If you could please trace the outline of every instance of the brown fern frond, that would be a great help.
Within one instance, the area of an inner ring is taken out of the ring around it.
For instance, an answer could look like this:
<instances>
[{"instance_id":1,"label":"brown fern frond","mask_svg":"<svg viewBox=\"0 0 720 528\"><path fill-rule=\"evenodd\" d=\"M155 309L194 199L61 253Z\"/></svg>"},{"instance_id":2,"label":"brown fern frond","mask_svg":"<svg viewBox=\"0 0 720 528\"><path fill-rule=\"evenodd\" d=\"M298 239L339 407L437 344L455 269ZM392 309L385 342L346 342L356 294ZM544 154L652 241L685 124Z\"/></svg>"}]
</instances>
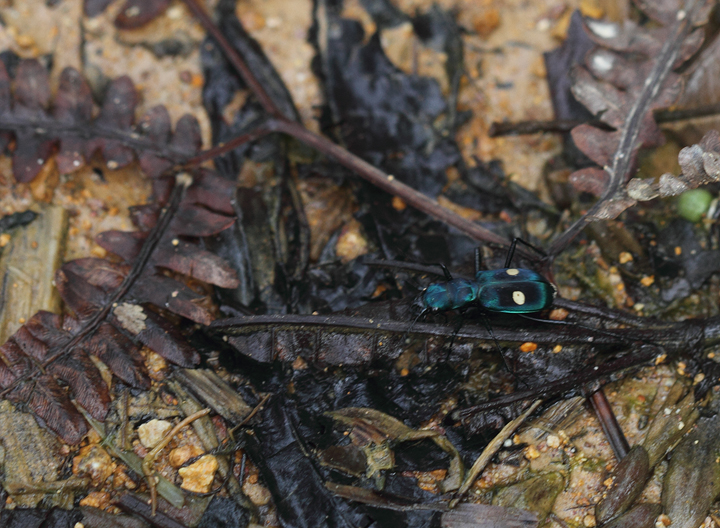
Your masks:
<instances>
[{"instance_id":1,"label":"brown fern frond","mask_svg":"<svg viewBox=\"0 0 720 528\"><path fill-rule=\"evenodd\" d=\"M234 272L226 262L197 245L196 238L216 234L232 225L235 217L229 216L233 186L211 171L199 170L193 179L186 173L179 174L166 204L142 206L133 218L140 231L130 232L111 231L99 235L98 242L123 262L94 258L77 259L64 264L58 271L55 279L58 290L72 314L64 317L46 312L38 312L0 348L0 386L3 396L14 402L26 405L66 442L77 443L87 431L86 423L72 402L72 398L94 418L103 421L108 411L111 396L91 356L103 362L120 380L133 387L149 388L149 381L139 349L143 344L174 364L189 367L199 362L199 355L185 340L180 329L163 315L170 312L195 323L208 324L214 319L202 296L182 281L168 275L167 270L209 284L229 288L239 285Z\"/></svg>"},{"instance_id":2,"label":"brown fern frond","mask_svg":"<svg viewBox=\"0 0 720 528\"><path fill-rule=\"evenodd\" d=\"M600 166L582 169L572 174L569 179L578 190L593 192L600 198L592 208L552 243L549 254L556 257L590 221L614 218L637 202L627 193L627 183L634 173L639 148L661 145L663 137L653 117L653 110L670 106L681 95L682 77L675 71L698 50L703 40L701 25L706 23L713 2L706 0L669 0L657 4L636 0L637 6L660 25L647 27L628 22L623 26L595 21L586 21L586 29L598 47L586 56L585 64L574 68L572 89L574 97L586 106L597 118L614 130L608 131L584 124L572 129L572 137L579 149Z\"/></svg>"}]
</instances>

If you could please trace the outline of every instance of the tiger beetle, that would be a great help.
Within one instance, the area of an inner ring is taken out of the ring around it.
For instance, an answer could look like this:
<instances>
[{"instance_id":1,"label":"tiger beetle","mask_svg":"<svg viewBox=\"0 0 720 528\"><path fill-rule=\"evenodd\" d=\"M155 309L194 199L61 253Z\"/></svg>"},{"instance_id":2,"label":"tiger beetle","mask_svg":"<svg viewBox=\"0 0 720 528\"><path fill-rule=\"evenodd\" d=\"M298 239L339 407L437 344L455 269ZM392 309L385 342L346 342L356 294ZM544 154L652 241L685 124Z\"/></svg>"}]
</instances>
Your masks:
<instances>
[{"instance_id":1,"label":"tiger beetle","mask_svg":"<svg viewBox=\"0 0 720 528\"><path fill-rule=\"evenodd\" d=\"M479 252L476 251L475 267L476 267L475 279L453 278L445 266L441 265L446 281L429 285L420 298L422 309L421 315L429 311L446 311L466 308L476 304L482 311L512 314L523 314L537 312L547 308L552 304L557 292L555 286L536 272L526 269L510 267L517 243L521 242L531 248L540 251L521 239L515 238L512 242L506 260L504 268L495 270L479 270Z\"/></svg>"}]
</instances>

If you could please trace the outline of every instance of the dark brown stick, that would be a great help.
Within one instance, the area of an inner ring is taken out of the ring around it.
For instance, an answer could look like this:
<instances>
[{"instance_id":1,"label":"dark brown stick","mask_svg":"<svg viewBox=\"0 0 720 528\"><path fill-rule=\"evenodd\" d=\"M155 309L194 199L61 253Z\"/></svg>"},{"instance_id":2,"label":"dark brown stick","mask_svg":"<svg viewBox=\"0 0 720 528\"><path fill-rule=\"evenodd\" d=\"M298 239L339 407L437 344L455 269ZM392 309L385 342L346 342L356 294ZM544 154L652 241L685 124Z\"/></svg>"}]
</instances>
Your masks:
<instances>
[{"instance_id":1,"label":"dark brown stick","mask_svg":"<svg viewBox=\"0 0 720 528\"><path fill-rule=\"evenodd\" d=\"M235 50L220 31L202 6L195 0L183 0L184 3L203 27L212 37L222 50L225 56L241 76L248 86L258 99L265 111L272 116L282 117L282 113L269 94L267 93L262 85L252 73L243 59Z\"/></svg>"},{"instance_id":2,"label":"dark brown stick","mask_svg":"<svg viewBox=\"0 0 720 528\"><path fill-rule=\"evenodd\" d=\"M618 461L622 460L627 454L630 448L627 440L617 421L616 417L608 401L602 388L592 394L589 399L607 439Z\"/></svg>"},{"instance_id":3,"label":"dark brown stick","mask_svg":"<svg viewBox=\"0 0 720 528\"><path fill-rule=\"evenodd\" d=\"M514 122L493 122L487 134L491 137L497 137L513 135L525 135L541 133L567 133L580 124L589 124L598 128L609 129L608 125L598 120L529 120ZM655 121L660 124L711 116L720 114L720 104L712 104L689 109L673 110L654 110Z\"/></svg>"}]
</instances>

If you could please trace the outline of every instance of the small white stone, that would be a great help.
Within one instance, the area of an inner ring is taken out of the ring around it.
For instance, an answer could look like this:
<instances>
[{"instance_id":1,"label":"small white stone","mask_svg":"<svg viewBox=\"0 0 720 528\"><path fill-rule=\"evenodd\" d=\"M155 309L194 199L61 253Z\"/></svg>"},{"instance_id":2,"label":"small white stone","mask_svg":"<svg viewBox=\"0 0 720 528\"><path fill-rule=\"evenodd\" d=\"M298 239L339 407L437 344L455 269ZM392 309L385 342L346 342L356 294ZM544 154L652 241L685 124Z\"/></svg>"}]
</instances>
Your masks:
<instances>
[{"instance_id":1,"label":"small white stone","mask_svg":"<svg viewBox=\"0 0 720 528\"><path fill-rule=\"evenodd\" d=\"M172 428L172 424L165 420L152 419L148 422L143 424L138 427L138 436L141 443L146 448L151 449L157 445Z\"/></svg>"},{"instance_id":2,"label":"small white stone","mask_svg":"<svg viewBox=\"0 0 720 528\"><path fill-rule=\"evenodd\" d=\"M536 26L536 30L544 32L549 30L551 26L551 21L547 18L542 18L537 22Z\"/></svg>"}]
</instances>

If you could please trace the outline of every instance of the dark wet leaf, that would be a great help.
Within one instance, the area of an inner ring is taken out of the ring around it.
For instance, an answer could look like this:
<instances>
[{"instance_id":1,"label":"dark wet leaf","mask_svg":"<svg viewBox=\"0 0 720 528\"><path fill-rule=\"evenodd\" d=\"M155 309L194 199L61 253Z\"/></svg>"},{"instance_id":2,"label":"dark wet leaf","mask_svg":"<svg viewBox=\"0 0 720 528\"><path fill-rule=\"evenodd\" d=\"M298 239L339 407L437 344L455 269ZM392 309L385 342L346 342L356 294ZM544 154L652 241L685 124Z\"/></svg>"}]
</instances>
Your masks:
<instances>
[{"instance_id":1,"label":"dark wet leaf","mask_svg":"<svg viewBox=\"0 0 720 528\"><path fill-rule=\"evenodd\" d=\"M442 528L536 528L539 524L538 515L534 512L515 508L469 503L460 503L452 510L442 514Z\"/></svg>"},{"instance_id":2,"label":"dark wet leaf","mask_svg":"<svg viewBox=\"0 0 720 528\"><path fill-rule=\"evenodd\" d=\"M644 447L636 444L630 451L618 464L614 471L612 484L603 498L595 507L595 516L599 523L604 523L627 511L635 502L642 492L649 477L651 468L647 452Z\"/></svg>"},{"instance_id":3,"label":"dark wet leaf","mask_svg":"<svg viewBox=\"0 0 720 528\"><path fill-rule=\"evenodd\" d=\"M450 87L450 93L448 98L449 122L449 128L457 126L456 106L461 77L465 71L464 64L464 51L462 37L462 32L455 19L454 13L441 7L434 3L427 13L420 13L414 18L413 23L414 30L423 43L433 49L446 55L445 70Z\"/></svg>"},{"instance_id":4,"label":"dark wet leaf","mask_svg":"<svg viewBox=\"0 0 720 528\"><path fill-rule=\"evenodd\" d=\"M273 496L279 519L283 526L303 528L314 528L318 526L330 526L354 528L359 525L369 525L371 520L354 506L336 497L325 488L324 480L311 460L296 431L298 417L290 402L275 396L265 407L262 423L255 428L255 434L248 439L247 451L252 460L258 467L263 480Z\"/></svg>"},{"instance_id":5,"label":"dark wet leaf","mask_svg":"<svg viewBox=\"0 0 720 528\"><path fill-rule=\"evenodd\" d=\"M705 249L696 234L692 223L684 219L676 218L664 229L658 234L657 245L653 248L654 264L659 276L673 279L681 269L684 273L684 280L688 282L693 289L698 288L714 273L720 269L720 251Z\"/></svg>"},{"instance_id":6,"label":"dark wet leaf","mask_svg":"<svg viewBox=\"0 0 720 528\"><path fill-rule=\"evenodd\" d=\"M247 528L249 521L249 515L247 511L239 506L233 499L215 496L208 506L197 525L198 528Z\"/></svg>"},{"instance_id":7,"label":"dark wet leaf","mask_svg":"<svg viewBox=\"0 0 720 528\"><path fill-rule=\"evenodd\" d=\"M328 32L318 44L321 55L326 95L329 103L325 118L325 127L337 128L336 124L341 123L340 132L350 151L377 165L417 189L431 196L437 195L445 182L445 170L460 161L459 151L455 143L441 137L441 133L433 124L448 108L436 80L405 74L389 61L382 49L378 34L373 35L366 44L363 30L358 22L339 18L327 9L329 20L321 22L338 27L338 31Z\"/></svg>"},{"instance_id":8,"label":"dark wet leaf","mask_svg":"<svg viewBox=\"0 0 720 528\"><path fill-rule=\"evenodd\" d=\"M26 225L33 221L39 214L30 210L19 212L6 215L0 218L0 232L4 232L15 227Z\"/></svg>"},{"instance_id":9,"label":"dark wet leaf","mask_svg":"<svg viewBox=\"0 0 720 528\"><path fill-rule=\"evenodd\" d=\"M79 510L71 510L53 509L49 510L16 508L18 509L3 509L0 513L0 525L4 528L73 528L83 521L83 513Z\"/></svg>"},{"instance_id":10,"label":"dark wet leaf","mask_svg":"<svg viewBox=\"0 0 720 528\"><path fill-rule=\"evenodd\" d=\"M607 523L602 525L605 528L653 528L656 524L657 517L662 513L662 506L658 504L639 504L627 512Z\"/></svg>"},{"instance_id":11,"label":"dark wet leaf","mask_svg":"<svg viewBox=\"0 0 720 528\"><path fill-rule=\"evenodd\" d=\"M673 525L679 528L689 528L699 526L705 518L711 505L720 492L720 465L717 460L720 449L720 414L709 418L700 418L696 427L691 430L674 450L663 484L662 502L665 513L673 520Z\"/></svg>"},{"instance_id":12,"label":"dark wet leaf","mask_svg":"<svg viewBox=\"0 0 720 528\"><path fill-rule=\"evenodd\" d=\"M586 108L573 97L571 91L572 81L569 74L574 65L583 63L585 56L594 46L583 26L582 17L579 11L575 11L572 15L566 38L561 46L544 54L545 64L555 118L559 120L569 119L584 120L590 119L591 115Z\"/></svg>"},{"instance_id":13,"label":"dark wet leaf","mask_svg":"<svg viewBox=\"0 0 720 528\"><path fill-rule=\"evenodd\" d=\"M400 10L394 3L389 0L362 0L363 7L368 13L376 24L381 28L394 27L408 20L407 15Z\"/></svg>"},{"instance_id":14,"label":"dark wet leaf","mask_svg":"<svg viewBox=\"0 0 720 528\"><path fill-rule=\"evenodd\" d=\"M499 490L493 499L493 505L530 510L537 513L541 521L547 517L552 510L557 496L565 487L565 478L559 473L547 473L536 477L533 477L514 485Z\"/></svg>"},{"instance_id":15,"label":"dark wet leaf","mask_svg":"<svg viewBox=\"0 0 720 528\"><path fill-rule=\"evenodd\" d=\"M217 5L216 10L219 29L228 40L233 48L239 52L256 78L267 92L275 104L286 118L295 121L301 120L290 94L278 73L265 55L259 43L250 36L241 25L235 13L236 4L235 0L220 0ZM237 75L233 68L231 76ZM214 137L214 141L221 139Z\"/></svg>"}]
</instances>

